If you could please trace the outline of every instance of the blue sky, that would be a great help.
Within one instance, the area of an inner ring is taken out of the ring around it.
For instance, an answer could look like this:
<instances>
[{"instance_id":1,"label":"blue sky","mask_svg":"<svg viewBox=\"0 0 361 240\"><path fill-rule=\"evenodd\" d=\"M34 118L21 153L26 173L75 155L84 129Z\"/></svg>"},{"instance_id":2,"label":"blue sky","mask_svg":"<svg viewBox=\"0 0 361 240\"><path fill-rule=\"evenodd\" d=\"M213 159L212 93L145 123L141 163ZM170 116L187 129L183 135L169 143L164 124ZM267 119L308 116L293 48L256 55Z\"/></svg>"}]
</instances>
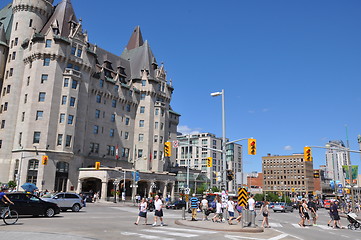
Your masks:
<instances>
[{"instance_id":1,"label":"blue sky","mask_svg":"<svg viewBox=\"0 0 361 240\"><path fill-rule=\"evenodd\" d=\"M163 62L175 88L172 103L173 109L181 114L180 128L188 131L211 132L221 137L221 97L212 98L209 93L225 89L226 109L227 137L231 140L247 137L257 138L257 156L244 155L245 163L245 171L261 171L261 157L268 153L282 155L301 153L306 145L324 146L329 140L342 140L346 142L346 124L347 126L351 149L358 149L357 135L361 133L360 117L361 113L361 0L305 0L301 1L281 0L229 0L225 1L207 0L192 1L188 0L178 1L161 0L157 1L116 1L104 0L100 3L94 0L80 1L72 0L78 18L82 18L84 27L89 33L90 41L112 52L120 55L126 45L135 26L140 25L144 40L148 40L158 62ZM315 169L321 164L325 164L325 151L321 149L313 149ZM360 155L352 154L352 164L361 164ZM0 7L8 2L1 0Z\"/></svg>"}]
</instances>

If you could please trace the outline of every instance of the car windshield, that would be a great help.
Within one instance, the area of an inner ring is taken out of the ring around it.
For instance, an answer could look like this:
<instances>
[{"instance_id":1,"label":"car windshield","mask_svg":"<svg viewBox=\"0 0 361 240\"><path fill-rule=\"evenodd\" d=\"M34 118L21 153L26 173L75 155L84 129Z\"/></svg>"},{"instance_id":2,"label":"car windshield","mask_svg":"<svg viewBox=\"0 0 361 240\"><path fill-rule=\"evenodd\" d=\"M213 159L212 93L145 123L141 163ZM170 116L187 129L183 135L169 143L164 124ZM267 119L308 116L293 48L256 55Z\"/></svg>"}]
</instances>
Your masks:
<instances>
[{"instance_id":1,"label":"car windshield","mask_svg":"<svg viewBox=\"0 0 361 240\"><path fill-rule=\"evenodd\" d=\"M50 193L43 195L42 198L51 198L55 195L53 194Z\"/></svg>"}]
</instances>

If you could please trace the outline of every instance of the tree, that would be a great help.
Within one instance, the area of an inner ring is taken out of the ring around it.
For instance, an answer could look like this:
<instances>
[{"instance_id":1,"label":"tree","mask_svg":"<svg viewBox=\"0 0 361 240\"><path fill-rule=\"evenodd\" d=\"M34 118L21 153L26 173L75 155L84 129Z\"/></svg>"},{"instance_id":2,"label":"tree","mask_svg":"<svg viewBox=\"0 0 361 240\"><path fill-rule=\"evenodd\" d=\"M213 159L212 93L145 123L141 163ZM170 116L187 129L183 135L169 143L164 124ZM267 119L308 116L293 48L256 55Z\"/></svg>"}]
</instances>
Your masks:
<instances>
[{"instance_id":1,"label":"tree","mask_svg":"<svg viewBox=\"0 0 361 240\"><path fill-rule=\"evenodd\" d=\"M9 181L8 183L8 187L11 188L16 188L17 185L15 181Z\"/></svg>"}]
</instances>

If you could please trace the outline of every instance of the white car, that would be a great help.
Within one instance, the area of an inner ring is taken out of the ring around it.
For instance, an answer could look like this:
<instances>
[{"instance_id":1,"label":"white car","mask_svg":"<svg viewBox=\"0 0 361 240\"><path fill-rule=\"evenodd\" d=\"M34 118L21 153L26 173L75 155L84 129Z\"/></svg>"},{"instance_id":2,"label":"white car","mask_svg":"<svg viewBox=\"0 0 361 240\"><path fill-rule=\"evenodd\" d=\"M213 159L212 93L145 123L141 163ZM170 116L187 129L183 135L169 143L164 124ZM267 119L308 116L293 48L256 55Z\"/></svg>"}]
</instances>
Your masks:
<instances>
[{"instance_id":1,"label":"white car","mask_svg":"<svg viewBox=\"0 0 361 240\"><path fill-rule=\"evenodd\" d=\"M41 199L48 202L52 202L57 204L63 212L69 209L70 209L74 212L79 212L79 211L83 206L84 208L84 202L83 200L78 194L74 193L67 193L61 192L63 193L50 194L44 195Z\"/></svg>"}]
</instances>

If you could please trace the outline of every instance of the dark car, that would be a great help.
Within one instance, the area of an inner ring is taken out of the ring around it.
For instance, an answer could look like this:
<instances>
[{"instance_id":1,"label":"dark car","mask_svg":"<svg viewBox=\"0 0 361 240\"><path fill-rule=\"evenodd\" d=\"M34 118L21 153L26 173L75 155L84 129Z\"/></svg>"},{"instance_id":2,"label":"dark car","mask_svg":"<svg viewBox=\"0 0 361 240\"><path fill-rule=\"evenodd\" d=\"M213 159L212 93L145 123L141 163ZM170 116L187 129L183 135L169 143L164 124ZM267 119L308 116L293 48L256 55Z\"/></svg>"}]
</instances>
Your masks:
<instances>
[{"instance_id":1,"label":"dark car","mask_svg":"<svg viewBox=\"0 0 361 240\"><path fill-rule=\"evenodd\" d=\"M182 200L178 200L174 202L167 205L166 206L167 209L181 209L182 207L186 207L186 202Z\"/></svg>"},{"instance_id":2,"label":"dark car","mask_svg":"<svg viewBox=\"0 0 361 240\"><path fill-rule=\"evenodd\" d=\"M255 208L261 208L263 204L263 202L261 201L257 201L255 204Z\"/></svg>"},{"instance_id":3,"label":"dark car","mask_svg":"<svg viewBox=\"0 0 361 240\"><path fill-rule=\"evenodd\" d=\"M34 195L26 193L7 193L6 195L14 204L11 208L17 211L19 215L27 215L40 216L52 217L55 215L60 213L60 209L57 204L41 200L40 198Z\"/></svg>"}]
</instances>

